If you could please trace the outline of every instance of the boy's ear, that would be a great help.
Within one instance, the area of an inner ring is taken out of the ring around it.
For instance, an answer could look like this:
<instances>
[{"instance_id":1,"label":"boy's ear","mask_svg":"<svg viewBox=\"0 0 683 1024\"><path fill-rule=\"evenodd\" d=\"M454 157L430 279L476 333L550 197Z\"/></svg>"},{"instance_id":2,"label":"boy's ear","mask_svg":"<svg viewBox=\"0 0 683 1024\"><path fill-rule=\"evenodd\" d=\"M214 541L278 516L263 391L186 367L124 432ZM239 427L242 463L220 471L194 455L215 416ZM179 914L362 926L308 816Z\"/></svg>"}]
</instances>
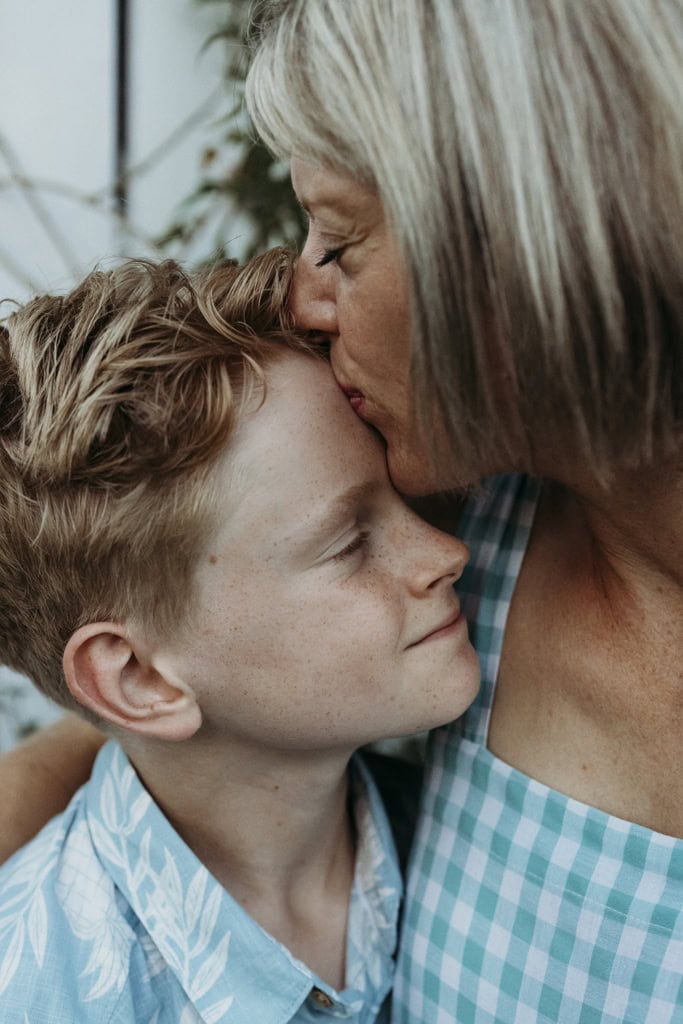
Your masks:
<instances>
[{"instance_id":1,"label":"boy's ear","mask_svg":"<svg viewBox=\"0 0 683 1024\"><path fill-rule=\"evenodd\" d=\"M177 680L171 680L155 667L151 660L122 625L110 622L91 623L76 630L66 646L63 659L64 674L71 694L79 703L105 721L125 729L159 739L182 740L193 736L202 722L201 711L192 691Z\"/></svg>"}]
</instances>

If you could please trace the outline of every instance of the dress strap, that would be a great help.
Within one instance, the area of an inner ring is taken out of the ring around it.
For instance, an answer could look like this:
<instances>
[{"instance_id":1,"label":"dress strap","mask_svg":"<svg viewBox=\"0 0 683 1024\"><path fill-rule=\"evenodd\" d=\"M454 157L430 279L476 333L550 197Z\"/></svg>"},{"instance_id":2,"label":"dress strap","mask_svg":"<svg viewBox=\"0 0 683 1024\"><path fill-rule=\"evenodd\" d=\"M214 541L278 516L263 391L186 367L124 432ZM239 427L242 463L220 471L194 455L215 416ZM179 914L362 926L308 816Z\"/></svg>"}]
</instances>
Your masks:
<instances>
[{"instance_id":1,"label":"dress strap","mask_svg":"<svg viewBox=\"0 0 683 1024\"><path fill-rule=\"evenodd\" d=\"M462 513L457 534L470 548L470 561L456 587L469 624L470 638L477 651L481 665L482 681L478 697L461 721L462 732L467 738L486 746L489 722L508 612L528 542L541 488L541 481L522 475L508 475L487 479L468 500Z\"/></svg>"}]
</instances>

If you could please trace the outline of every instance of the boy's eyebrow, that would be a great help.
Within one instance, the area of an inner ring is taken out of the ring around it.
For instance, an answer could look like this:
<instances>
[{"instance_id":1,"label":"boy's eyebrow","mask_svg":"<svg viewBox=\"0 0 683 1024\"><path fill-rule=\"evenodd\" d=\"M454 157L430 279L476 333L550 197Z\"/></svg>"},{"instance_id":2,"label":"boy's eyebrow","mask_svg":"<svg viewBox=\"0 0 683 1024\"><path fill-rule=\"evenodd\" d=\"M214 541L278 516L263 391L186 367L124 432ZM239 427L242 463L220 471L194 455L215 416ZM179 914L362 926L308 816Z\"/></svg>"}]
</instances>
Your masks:
<instances>
[{"instance_id":1,"label":"boy's eyebrow","mask_svg":"<svg viewBox=\"0 0 683 1024\"><path fill-rule=\"evenodd\" d=\"M316 510L314 522L307 525L307 531L311 532L315 538L329 534L338 526L342 524L347 517L366 501L375 489L377 484L373 481L367 481L360 484L354 485L333 498L329 503L320 510Z\"/></svg>"}]
</instances>

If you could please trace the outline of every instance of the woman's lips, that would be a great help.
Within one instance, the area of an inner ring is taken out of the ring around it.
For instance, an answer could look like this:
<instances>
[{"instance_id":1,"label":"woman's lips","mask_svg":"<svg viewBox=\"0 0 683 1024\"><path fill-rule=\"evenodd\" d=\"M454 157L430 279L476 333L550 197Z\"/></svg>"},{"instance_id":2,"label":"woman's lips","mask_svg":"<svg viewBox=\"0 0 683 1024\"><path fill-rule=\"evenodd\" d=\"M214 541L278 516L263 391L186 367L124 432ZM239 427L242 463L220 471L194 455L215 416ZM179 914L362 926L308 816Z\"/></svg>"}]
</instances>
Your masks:
<instances>
[{"instance_id":1,"label":"woman's lips","mask_svg":"<svg viewBox=\"0 0 683 1024\"><path fill-rule=\"evenodd\" d=\"M342 390L346 396L352 408L358 415L362 416L365 397L362 392L357 389L342 386Z\"/></svg>"}]
</instances>

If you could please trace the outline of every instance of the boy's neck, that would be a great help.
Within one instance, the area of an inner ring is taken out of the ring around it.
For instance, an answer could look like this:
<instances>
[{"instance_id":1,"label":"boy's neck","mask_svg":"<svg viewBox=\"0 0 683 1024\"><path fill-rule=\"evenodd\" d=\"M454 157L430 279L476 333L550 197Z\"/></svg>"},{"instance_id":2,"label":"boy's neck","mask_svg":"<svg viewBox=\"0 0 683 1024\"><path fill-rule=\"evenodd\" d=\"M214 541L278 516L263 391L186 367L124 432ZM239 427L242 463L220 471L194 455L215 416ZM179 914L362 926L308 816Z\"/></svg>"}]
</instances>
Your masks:
<instances>
[{"instance_id":1,"label":"boy's neck","mask_svg":"<svg viewBox=\"0 0 683 1024\"><path fill-rule=\"evenodd\" d=\"M186 843L220 883L262 927L334 987L343 989L348 909L355 864L354 830L348 805L348 756L298 758L280 753L240 749L235 743L212 743L199 738L172 745L139 743L128 734L123 739L124 747L148 790Z\"/></svg>"}]
</instances>

